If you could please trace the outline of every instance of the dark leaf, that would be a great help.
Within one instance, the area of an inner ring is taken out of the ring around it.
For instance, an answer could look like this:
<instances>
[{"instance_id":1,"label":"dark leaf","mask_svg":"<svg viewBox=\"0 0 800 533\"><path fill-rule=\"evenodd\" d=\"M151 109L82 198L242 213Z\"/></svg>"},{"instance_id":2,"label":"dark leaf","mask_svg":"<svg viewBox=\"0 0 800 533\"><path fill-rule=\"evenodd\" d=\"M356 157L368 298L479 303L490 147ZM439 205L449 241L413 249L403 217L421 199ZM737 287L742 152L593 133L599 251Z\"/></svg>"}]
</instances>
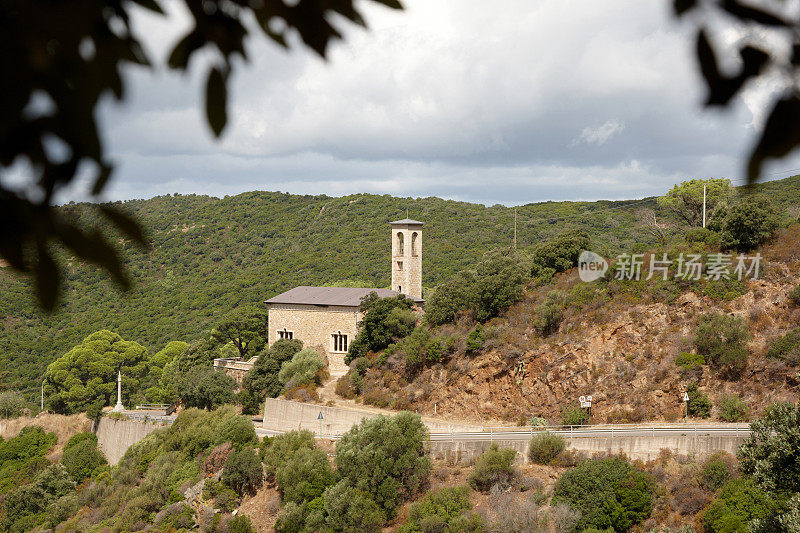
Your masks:
<instances>
[{"instance_id":1,"label":"dark leaf","mask_svg":"<svg viewBox=\"0 0 800 533\"><path fill-rule=\"evenodd\" d=\"M110 165L102 164L101 163L98 175L94 183L92 190L92 195L97 195L101 193L105 186L111 174L113 168Z\"/></svg>"},{"instance_id":2,"label":"dark leaf","mask_svg":"<svg viewBox=\"0 0 800 533\"><path fill-rule=\"evenodd\" d=\"M132 0L137 4L151 11L161 14L165 14L165 13L159 4L154 0Z\"/></svg>"},{"instance_id":3,"label":"dark leaf","mask_svg":"<svg viewBox=\"0 0 800 533\"><path fill-rule=\"evenodd\" d=\"M219 136L222 132L227 122L226 101L227 97L226 84L227 74L223 74L222 70L217 67L213 67L209 73L206 89L206 112L208 121L215 136Z\"/></svg>"},{"instance_id":4,"label":"dark leaf","mask_svg":"<svg viewBox=\"0 0 800 533\"><path fill-rule=\"evenodd\" d=\"M677 16L681 16L696 6L696 0L673 0L673 8Z\"/></svg>"},{"instance_id":5,"label":"dark leaf","mask_svg":"<svg viewBox=\"0 0 800 533\"><path fill-rule=\"evenodd\" d=\"M765 125L760 139L750 157L748 165L748 183L754 183L759 179L764 160L771 158L780 158L791 152L800 142L800 100L795 94L783 98L775 104Z\"/></svg>"},{"instance_id":6,"label":"dark leaf","mask_svg":"<svg viewBox=\"0 0 800 533\"><path fill-rule=\"evenodd\" d=\"M705 104L709 106L722 105L727 105L749 78L758 76L769 61L769 55L762 51L751 46L747 46L740 50L743 67L739 75L732 77L724 76L719 70L714 52L704 30L698 32L697 49L697 54L703 76L710 91Z\"/></svg>"},{"instance_id":7,"label":"dark leaf","mask_svg":"<svg viewBox=\"0 0 800 533\"><path fill-rule=\"evenodd\" d=\"M202 46L202 38L199 38L194 30L183 37L173 49L168 59L168 64L170 68L181 70L185 70L187 68L190 56L196 50Z\"/></svg>"},{"instance_id":8,"label":"dark leaf","mask_svg":"<svg viewBox=\"0 0 800 533\"><path fill-rule=\"evenodd\" d=\"M60 275L56 264L46 247L41 244L38 248L38 258L35 268L35 272L39 302L41 307L48 312L53 310L58 299L60 283Z\"/></svg>"},{"instance_id":9,"label":"dark leaf","mask_svg":"<svg viewBox=\"0 0 800 533\"><path fill-rule=\"evenodd\" d=\"M737 0L723 0L722 7L727 12L744 21L750 21L765 25L787 27L791 26L791 24L777 16L753 7L747 6L742 4Z\"/></svg>"},{"instance_id":10,"label":"dark leaf","mask_svg":"<svg viewBox=\"0 0 800 533\"><path fill-rule=\"evenodd\" d=\"M141 225L129 215L109 205L100 205L99 210L110 220L127 236L144 248L148 246L148 240Z\"/></svg>"}]
</instances>

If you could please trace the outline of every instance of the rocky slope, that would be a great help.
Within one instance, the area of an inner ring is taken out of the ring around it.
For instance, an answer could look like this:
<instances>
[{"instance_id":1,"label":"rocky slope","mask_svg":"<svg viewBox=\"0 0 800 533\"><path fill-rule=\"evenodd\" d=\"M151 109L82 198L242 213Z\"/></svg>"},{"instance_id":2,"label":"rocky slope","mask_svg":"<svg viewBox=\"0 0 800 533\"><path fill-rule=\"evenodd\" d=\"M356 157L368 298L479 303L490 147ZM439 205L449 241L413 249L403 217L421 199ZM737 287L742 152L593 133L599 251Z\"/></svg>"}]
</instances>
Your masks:
<instances>
[{"instance_id":1,"label":"rocky slope","mask_svg":"<svg viewBox=\"0 0 800 533\"><path fill-rule=\"evenodd\" d=\"M665 296L657 291L626 290L616 291L611 287L581 288L575 271L567 272L549 286L529 290L522 301L485 325L486 339L482 353L468 356L460 349L447 362L426 368L413 377L404 371L402 360L390 356L384 366L373 365L363 378L362 393L365 402L381 403L387 396L398 400L388 402L396 408L411 408L422 413L436 412L468 419L516 421L539 415L558 423L563 407L576 404L580 395L593 394L593 422L636 422L642 420L676 420L682 416L683 405L680 399L681 388L695 381L716 406L724 393L740 396L755 416L774 401L796 401L800 390L800 372L794 367L765 355L768 342L800 325L800 311L787 295L800 282L800 265L797 261L800 225L785 230L761 252L768 263L762 278L746 282L739 296L728 301L712 298L698 286L690 290L673 290ZM677 366L674 359L683 351L692 351L692 341L699 317L713 311L744 317L750 334L748 365L738 380L728 380L712 367L686 371ZM534 329L536 307L553 288L581 295L565 312L565 317L556 333L543 339ZM464 338L475 323L466 315L454 325L443 326L433 333Z\"/></svg>"}]
</instances>

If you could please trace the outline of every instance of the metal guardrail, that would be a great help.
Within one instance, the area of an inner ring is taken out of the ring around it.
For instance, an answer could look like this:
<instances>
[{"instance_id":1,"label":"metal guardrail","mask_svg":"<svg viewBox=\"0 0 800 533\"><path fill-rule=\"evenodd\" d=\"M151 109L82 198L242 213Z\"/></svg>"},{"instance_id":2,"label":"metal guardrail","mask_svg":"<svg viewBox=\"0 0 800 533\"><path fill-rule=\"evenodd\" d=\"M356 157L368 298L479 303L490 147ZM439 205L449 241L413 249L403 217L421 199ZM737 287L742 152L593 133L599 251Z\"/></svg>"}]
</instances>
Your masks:
<instances>
[{"instance_id":1,"label":"metal guardrail","mask_svg":"<svg viewBox=\"0 0 800 533\"><path fill-rule=\"evenodd\" d=\"M135 406L135 410L165 410L170 406L167 404L142 404Z\"/></svg>"},{"instance_id":2,"label":"metal guardrail","mask_svg":"<svg viewBox=\"0 0 800 533\"><path fill-rule=\"evenodd\" d=\"M120 413L125 417L132 420L139 421L157 423L166 423L167 425L171 425L175 419L174 417L166 416L145 414L135 413Z\"/></svg>"},{"instance_id":3,"label":"metal guardrail","mask_svg":"<svg viewBox=\"0 0 800 533\"><path fill-rule=\"evenodd\" d=\"M460 432L443 432L429 433L429 440L490 440L519 440L543 433L552 433L568 438L593 438L602 437L619 438L633 436L640 436L672 434L676 436L727 435L746 437L750 433L749 424L732 424L722 425L700 424L659 425L624 424L617 425L549 426L541 426L524 429L517 427L485 427L482 431ZM343 435L334 435L318 434L317 437L338 440Z\"/></svg>"}]
</instances>

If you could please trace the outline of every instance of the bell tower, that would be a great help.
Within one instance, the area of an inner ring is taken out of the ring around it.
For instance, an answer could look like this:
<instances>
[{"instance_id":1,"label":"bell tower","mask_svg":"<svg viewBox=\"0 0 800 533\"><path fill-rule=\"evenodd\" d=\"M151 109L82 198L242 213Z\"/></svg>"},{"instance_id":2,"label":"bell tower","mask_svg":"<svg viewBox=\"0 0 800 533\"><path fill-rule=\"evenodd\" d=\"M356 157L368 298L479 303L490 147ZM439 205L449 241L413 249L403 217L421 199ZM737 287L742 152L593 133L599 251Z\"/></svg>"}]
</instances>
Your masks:
<instances>
[{"instance_id":1,"label":"bell tower","mask_svg":"<svg viewBox=\"0 0 800 533\"><path fill-rule=\"evenodd\" d=\"M422 299L422 228L425 223L407 218L391 222L392 248L392 284L391 289L414 299Z\"/></svg>"}]
</instances>

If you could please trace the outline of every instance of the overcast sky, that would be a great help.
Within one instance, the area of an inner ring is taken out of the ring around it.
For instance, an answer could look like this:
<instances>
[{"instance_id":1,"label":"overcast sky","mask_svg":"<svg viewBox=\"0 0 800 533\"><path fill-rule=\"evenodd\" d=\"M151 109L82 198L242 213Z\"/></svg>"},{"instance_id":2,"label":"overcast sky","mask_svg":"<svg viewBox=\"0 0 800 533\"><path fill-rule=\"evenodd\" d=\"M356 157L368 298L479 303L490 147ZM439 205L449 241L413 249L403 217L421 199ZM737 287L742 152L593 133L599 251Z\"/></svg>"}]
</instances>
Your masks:
<instances>
[{"instance_id":1,"label":"overcast sky","mask_svg":"<svg viewBox=\"0 0 800 533\"><path fill-rule=\"evenodd\" d=\"M239 68L231 85L230 121L221 142L213 139L203 115L201 68L183 76L161 70L153 75L136 72L125 105L105 105L101 114L110 149L117 168L107 196L114 199L143 198L172 192L222 195L254 190L279 190L294 193L340 195L363 192L409 196L436 196L485 203L519 204L544 200L637 198L664 193L671 185L686 178L720 176L741 180L744 156L763 117L764 98L753 92L728 112L706 111L700 105L705 92L696 71L691 24L677 22L668 10L671 2L651 0L406 0L404 13L370 5L365 8L370 31L348 27L345 42L333 45L328 63L299 47L288 53L259 38L248 42L250 61ZM147 48L161 64L187 20L184 14L174 13L169 24L150 16L138 18L148 33ZM771 173L800 166L797 161L785 160L769 168Z\"/></svg>"}]
</instances>

